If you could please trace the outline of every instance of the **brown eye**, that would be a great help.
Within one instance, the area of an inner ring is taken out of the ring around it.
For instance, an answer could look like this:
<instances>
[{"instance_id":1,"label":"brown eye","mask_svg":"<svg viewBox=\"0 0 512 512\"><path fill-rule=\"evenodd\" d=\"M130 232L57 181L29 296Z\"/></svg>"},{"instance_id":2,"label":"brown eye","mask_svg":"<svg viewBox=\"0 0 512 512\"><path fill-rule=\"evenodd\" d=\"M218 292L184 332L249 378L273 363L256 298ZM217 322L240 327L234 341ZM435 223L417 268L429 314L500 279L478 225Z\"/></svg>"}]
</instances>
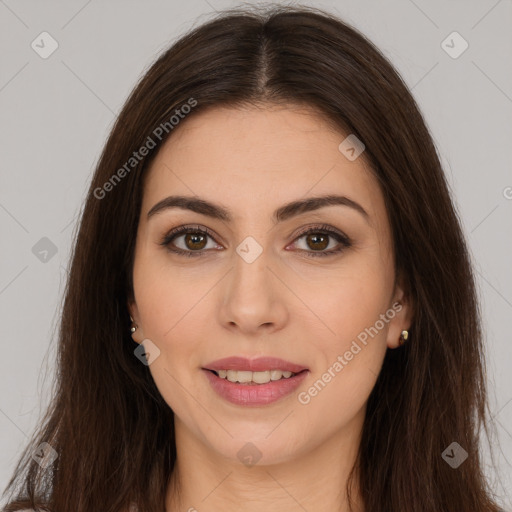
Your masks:
<instances>
[{"instance_id":1,"label":"brown eye","mask_svg":"<svg viewBox=\"0 0 512 512\"><path fill-rule=\"evenodd\" d=\"M309 256L331 256L341 252L352 245L351 240L344 234L326 225L306 229L294 240L298 241L304 238L305 247L299 247L299 251ZM193 256L201 256L207 254L207 250L208 238L215 240L212 232L206 228L191 226L181 226L170 231L159 244L166 247L169 251L180 255ZM331 250L326 250L330 245L332 241L335 241L339 247L336 248L336 243ZM181 245L177 244L176 241L180 241ZM214 245L213 250L219 247Z\"/></svg>"},{"instance_id":2,"label":"brown eye","mask_svg":"<svg viewBox=\"0 0 512 512\"><path fill-rule=\"evenodd\" d=\"M329 235L321 234L311 234L306 236L306 242L311 249L318 250L324 250L329 244Z\"/></svg>"},{"instance_id":3,"label":"brown eye","mask_svg":"<svg viewBox=\"0 0 512 512\"><path fill-rule=\"evenodd\" d=\"M206 254L206 251L209 238L215 241L212 233L208 230L200 227L188 226L183 226L172 230L163 238L160 244L166 247L171 252L188 256L200 256ZM214 249L216 247L214 243Z\"/></svg>"},{"instance_id":4,"label":"brown eye","mask_svg":"<svg viewBox=\"0 0 512 512\"><path fill-rule=\"evenodd\" d=\"M206 242L206 235L199 233L188 233L184 235L184 242L186 247L192 250L199 250L204 249Z\"/></svg>"},{"instance_id":5,"label":"brown eye","mask_svg":"<svg viewBox=\"0 0 512 512\"><path fill-rule=\"evenodd\" d=\"M315 257L330 256L341 252L352 245L351 241L347 236L340 232L336 231L328 226L322 225L324 226L310 228L302 232L296 239L298 241L304 238L304 243L305 247L299 247L299 250L309 256ZM339 247L331 248L331 250L326 250L329 246L332 239L337 242Z\"/></svg>"}]
</instances>

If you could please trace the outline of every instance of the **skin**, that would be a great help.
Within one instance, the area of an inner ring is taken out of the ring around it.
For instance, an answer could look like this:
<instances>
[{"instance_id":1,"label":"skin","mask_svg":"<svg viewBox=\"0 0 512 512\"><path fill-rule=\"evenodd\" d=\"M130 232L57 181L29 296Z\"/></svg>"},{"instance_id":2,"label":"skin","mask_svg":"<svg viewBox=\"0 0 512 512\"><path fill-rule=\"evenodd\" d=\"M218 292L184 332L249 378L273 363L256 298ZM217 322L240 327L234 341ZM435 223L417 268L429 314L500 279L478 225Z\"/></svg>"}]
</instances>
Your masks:
<instances>
[{"instance_id":1,"label":"skin","mask_svg":"<svg viewBox=\"0 0 512 512\"><path fill-rule=\"evenodd\" d=\"M387 349L396 349L401 331L410 327L412 305L405 302L400 279L396 280L389 220L380 188L364 160L364 154L351 162L337 148L346 135L332 128L320 115L302 106L266 106L262 108L212 108L185 118L161 148L146 175L134 264L134 300L127 305L138 328L133 335L134 341L151 340L161 352L149 367L157 387L175 414L177 467L167 490L167 511L238 511L242 502L246 511L349 511L344 488L359 445L368 396L374 386ZM214 360L232 355L277 357L307 366L310 373L297 391L273 404L255 407L230 404L213 391L201 368ZM399 300L402 309L377 333L329 383L306 404L299 402L297 393L307 391L350 346L360 333L374 324ZM348 206L330 206L274 224L271 217L275 209L290 201L326 194L341 194L355 200L368 212L368 219ZM147 213L153 205L170 194L195 195L230 209L235 219L229 223L184 209L167 209L147 219ZM326 224L350 237L353 246L327 257L308 257L306 252L325 252L340 246L336 238L328 237L328 248L297 234L301 228ZM171 253L159 243L172 228L191 224L209 228L216 236L198 244L181 233L172 242L183 250L205 252L204 256L189 257ZM248 236L252 236L264 250L250 265L235 249ZM250 440L262 455L254 466L245 466L236 454ZM180 489L181 501L174 497L173 489ZM355 510L362 510L358 498Z\"/></svg>"}]
</instances>

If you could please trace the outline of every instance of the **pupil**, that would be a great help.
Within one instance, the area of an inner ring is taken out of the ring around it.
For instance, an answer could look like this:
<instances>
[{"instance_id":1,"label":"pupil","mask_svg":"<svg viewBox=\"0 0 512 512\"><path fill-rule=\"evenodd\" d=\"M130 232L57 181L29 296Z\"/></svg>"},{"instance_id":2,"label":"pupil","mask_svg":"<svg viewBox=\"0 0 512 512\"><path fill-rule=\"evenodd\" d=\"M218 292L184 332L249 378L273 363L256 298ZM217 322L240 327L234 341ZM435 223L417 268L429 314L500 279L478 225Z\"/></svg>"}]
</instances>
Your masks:
<instances>
[{"instance_id":1,"label":"pupil","mask_svg":"<svg viewBox=\"0 0 512 512\"><path fill-rule=\"evenodd\" d=\"M186 235L186 242L188 247L191 248L200 249L203 247L197 247L196 244L201 244L201 241L198 241L198 239L204 239L204 235L200 234L190 234L190 233ZM192 247L187 243L190 241L192 241L193 246Z\"/></svg>"},{"instance_id":2,"label":"pupil","mask_svg":"<svg viewBox=\"0 0 512 512\"><path fill-rule=\"evenodd\" d=\"M318 239L323 239L324 241L324 243L320 246L322 247L317 247L317 249L324 249L327 247L328 243L326 243L326 241L327 237L324 235L318 235L313 234L308 236L308 242L312 240L314 244L317 243L318 243Z\"/></svg>"}]
</instances>

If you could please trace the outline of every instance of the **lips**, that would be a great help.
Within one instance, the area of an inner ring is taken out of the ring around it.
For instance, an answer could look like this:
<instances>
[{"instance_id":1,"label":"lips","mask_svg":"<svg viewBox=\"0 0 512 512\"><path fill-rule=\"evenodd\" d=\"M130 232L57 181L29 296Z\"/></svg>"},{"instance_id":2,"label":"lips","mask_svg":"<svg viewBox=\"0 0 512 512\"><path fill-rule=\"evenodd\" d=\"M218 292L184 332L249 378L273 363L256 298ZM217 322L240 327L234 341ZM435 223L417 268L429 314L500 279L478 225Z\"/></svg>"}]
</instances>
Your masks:
<instances>
[{"instance_id":1,"label":"lips","mask_svg":"<svg viewBox=\"0 0 512 512\"><path fill-rule=\"evenodd\" d=\"M291 396L304 381L309 374L309 370L302 371L288 378L284 378L264 384L250 384L234 383L218 376L212 370L202 369L202 371L214 392L226 401L238 406L250 406L259 407L269 405Z\"/></svg>"},{"instance_id":2,"label":"lips","mask_svg":"<svg viewBox=\"0 0 512 512\"><path fill-rule=\"evenodd\" d=\"M203 369L214 371L223 370L234 370L243 371L262 372L268 370L276 370L289 371L293 373L298 373L309 368L302 365L283 360L283 359L272 357L261 357L253 359L238 356L234 356L217 360L209 363L204 366Z\"/></svg>"}]
</instances>

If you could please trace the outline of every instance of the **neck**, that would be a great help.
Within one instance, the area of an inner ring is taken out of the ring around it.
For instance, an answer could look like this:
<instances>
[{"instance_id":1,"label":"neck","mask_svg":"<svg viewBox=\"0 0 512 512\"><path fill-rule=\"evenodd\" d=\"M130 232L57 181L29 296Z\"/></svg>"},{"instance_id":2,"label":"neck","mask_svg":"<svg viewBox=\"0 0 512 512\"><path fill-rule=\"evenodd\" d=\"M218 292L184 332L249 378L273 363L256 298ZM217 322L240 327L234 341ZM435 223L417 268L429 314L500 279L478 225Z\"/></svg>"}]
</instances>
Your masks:
<instances>
[{"instance_id":1,"label":"neck","mask_svg":"<svg viewBox=\"0 0 512 512\"><path fill-rule=\"evenodd\" d=\"M166 511L211 512L222 510L226 512L239 512L242 503L244 512L279 512L285 511L346 512L363 512L357 483L358 479L357 471L353 476L350 488L352 506L350 510L346 490L349 474L356 460L361 430L351 425L341 432L337 432L318 446L313 446L293 458L271 464L247 466L214 451L194 437L186 427L175 417L177 460L167 492ZM358 426L362 426L362 416L354 418Z\"/></svg>"}]
</instances>

